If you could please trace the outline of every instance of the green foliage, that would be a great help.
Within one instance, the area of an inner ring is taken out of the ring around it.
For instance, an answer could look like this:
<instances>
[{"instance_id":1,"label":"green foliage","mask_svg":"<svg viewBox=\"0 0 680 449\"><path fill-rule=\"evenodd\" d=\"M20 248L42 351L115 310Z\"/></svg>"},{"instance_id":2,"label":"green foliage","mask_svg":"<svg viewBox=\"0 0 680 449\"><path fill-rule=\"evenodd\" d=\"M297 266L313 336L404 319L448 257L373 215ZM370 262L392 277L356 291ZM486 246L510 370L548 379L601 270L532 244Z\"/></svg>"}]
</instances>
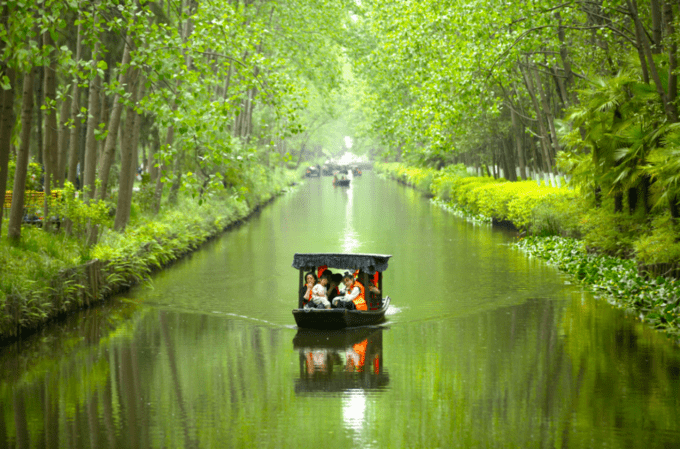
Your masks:
<instances>
[{"instance_id":1,"label":"green foliage","mask_svg":"<svg viewBox=\"0 0 680 449\"><path fill-rule=\"evenodd\" d=\"M634 242L634 246L636 258L641 264L650 264L671 263L676 264L680 263L680 225L673 220L667 212L656 217L652 223L652 230L648 235L644 235Z\"/></svg>"},{"instance_id":2,"label":"green foliage","mask_svg":"<svg viewBox=\"0 0 680 449\"><path fill-rule=\"evenodd\" d=\"M42 189L41 178L42 174L42 170L40 165L36 163L29 163L26 178L25 191L38 191ZM8 172L7 189L11 191L14 184L14 180L16 168L16 159L9 159Z\"/></svg>"},{"instance_id":3,"label":"green foliage","mask_svg":"<svg viewBox=\"0 0 680 449\"><path fill-rule=\"evenodd\" d=\"M634 256L634 243L644 231L644 226L635 219L624 213L615 213L606 207L588 209L582 218L580 227L582 231L584 243L593 251L617 257L627 258Z\"/></svg>"},{"instance_id":4,"label":"green foliage","mask_svg":"<svg viewBox=\"0 0 680 449\"><path fill-rule=\"evenodd\" d=\"M550 236L555 235L565 237L578 238L582 238L582 230L581 226L584 213L587 209L587 202L581 196L567 195L560 195L562 194L551 197L550 201L537 203L533 208L529 228L532 234L542 236Z\"/></svg>"},{"instance_id":5,"label":"green foliage","mask_svg":"<svg viewBox=\"0 0 680 449\"><path fill-rule=\"evenodd\" d=\"M32 327L48 318L54 313L55 305L53 298L56 289L66 289L70 287L65 284L53 284L52 280L64 270L82 263L88 258L87 250L77 240L64 236L57 237L34 226L23 226L22 237L18 243L11 243L5 239L0 240L0 303L0 335L11 335L19 327Z\"/></svg>"},{"instance_id":6,"label":"green foliage","mask_svg":"<svg viewBox=\"0 0 680 449\"><path fill-rule=\"evenodd\" d=\"M34 227L23 227L21 241L15 246L9 245L6 240L0 240L0 309L0 336L12 335L20 328L33 328L60 312L84 305L83 298L90 298L80 290L84 289L68 273L77 271L79 265L93 259L103 261L105 279L98 294L100 298L125 287L144 281L152 271L162 267L191 251L232 224L247 217L252 211L298 179L294 172L275 170L271 173L258 172L260 184L256 191L248 193L251 203L245 201L233 192L224 191L210 196L200 205L188 195L181 195L175 207L165 210L155 216L138 211L138 219L131 222L124 233L115 232L108 227L108 206L103 202L92 202L87 206L75 196L73 186L67 183L62 198L54 207L63 216L67 216L83 234L87 221L104 226L98 245L90 248L74 237L63 234L56 236ZM7 312L16 311L16 315Z\"/></svg>"},{"instance_id":7,"label":"green foliage","mask_svg":"<svg viewBox=\"0 0 680 449\"><path fill-rule=\"evenodd\" d=\"M431 192L433 196L443 201L450 201L453 199L451 193L455 185L463 178L469 177L467 170L463 164L459 164L455 165L450 165L445 167L440 171L438 176L433 180L431 187Z\"/></svg>"},{"instance_id":8,"label":"green foliage","mask_svg":"<svg viewBox=\"0 0 680 449\"><path fill-rule=\"evenodd\" d=\"M88 203L84 203L73 185L68 181L66 182L59 201L55 201L52 208L53 213L65 220L70 220L72 228L71 229L73 234L85 241L87 236L87 226L111 226L110 208L108 203L102 200L92 200Z\"/></svg>"}]
</instances>

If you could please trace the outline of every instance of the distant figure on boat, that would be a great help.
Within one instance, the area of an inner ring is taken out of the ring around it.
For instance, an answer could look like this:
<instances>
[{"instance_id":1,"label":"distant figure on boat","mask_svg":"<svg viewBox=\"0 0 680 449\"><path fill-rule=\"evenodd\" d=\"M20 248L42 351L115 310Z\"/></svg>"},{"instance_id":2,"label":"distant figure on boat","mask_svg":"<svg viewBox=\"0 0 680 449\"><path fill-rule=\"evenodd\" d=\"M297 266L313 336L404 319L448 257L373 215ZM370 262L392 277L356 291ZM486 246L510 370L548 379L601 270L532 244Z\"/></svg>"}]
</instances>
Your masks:
<instances>
[{"instance_id":1,"label":"distant figure on boat","mask_svg":"<svg viewBox=\"0 0 680 449\"><path fill-rule=\"evenodd\" d=\"M344 272L343 281L346 287L345 295L336 297L333 301L333 305L339 308L353 309L366 311L368 308L365 299L365 288L359 281L355 280L353 275L349 272Z\"/></svg>"}]
</instances>

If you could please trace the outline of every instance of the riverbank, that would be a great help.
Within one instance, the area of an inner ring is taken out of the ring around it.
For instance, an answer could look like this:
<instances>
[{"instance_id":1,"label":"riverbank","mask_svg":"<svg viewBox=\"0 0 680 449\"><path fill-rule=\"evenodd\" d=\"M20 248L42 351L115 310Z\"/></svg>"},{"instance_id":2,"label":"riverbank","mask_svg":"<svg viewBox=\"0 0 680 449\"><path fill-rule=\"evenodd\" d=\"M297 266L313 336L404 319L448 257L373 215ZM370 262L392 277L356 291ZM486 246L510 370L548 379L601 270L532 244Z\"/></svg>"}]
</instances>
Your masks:
<instances>
[{"instance_id":1,"label":"riverbank","mask_svg":"<svg viewBox=\"0 0 680 449\"><path fill-rule=\"evenodd\" d=\"M200 203L188 196L180 196L175 206L155 216L138 211L123 234L109 229L104 230L97 245L88 248L72 236L46 233L36 228L25 227L20 244L11 244L5 239L0 240L0 313L0 345L31 333L48 323L76 310L94 305L136 284L146 281L151 273L169 265L197 249L204 243L243 221L299 180L299 174L281 170L258 185L257 192L249 192L239 198L231 192L213 196Z\"/></svg>"},{"instance_id":2,"label":"riverbank","mask_svg":"<svg viewBox=\"0 0 680 449\"><path fill-rule=\"evenodd\" d=\"M576 189L539 185L533 181L508 182L502 179L470 176L464 166L452 166L439 170L411 167L398 163L376 164L375 171L417 189L460 217L476 222L492 222L514 227L518 233L517 247L531 256L541 258L589 288L595 295L628 312L636 318L676 338L680 338L680 283L677 279L677 230L663 214L652 217L646 230L632 219L606 212L606 206L598 208L590 206L587 199Z\"/></svg>"}]
</instances>

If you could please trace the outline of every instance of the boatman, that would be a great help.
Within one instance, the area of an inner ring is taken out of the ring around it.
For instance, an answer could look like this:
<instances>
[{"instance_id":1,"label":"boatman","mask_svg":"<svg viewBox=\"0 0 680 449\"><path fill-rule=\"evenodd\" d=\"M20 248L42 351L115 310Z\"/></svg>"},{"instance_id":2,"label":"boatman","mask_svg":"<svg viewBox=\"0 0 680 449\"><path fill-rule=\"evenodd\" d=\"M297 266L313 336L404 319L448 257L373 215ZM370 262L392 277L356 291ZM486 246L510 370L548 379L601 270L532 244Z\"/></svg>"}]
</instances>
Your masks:
<instances>
[{"instance_id":1,"label":"boatman","mask_svg":"<svg viewBox=\"0 0 680 449\"><path fill-rule=\"evenodd\" d=\"M352 274L346 271L343 277L343 283L346 285L345 296L339 296L333 299L333 305L338 308L355 309L364 311L368 310L365 298L365 288L359 281L355 280Z\"/></svg>"}]
</instances>

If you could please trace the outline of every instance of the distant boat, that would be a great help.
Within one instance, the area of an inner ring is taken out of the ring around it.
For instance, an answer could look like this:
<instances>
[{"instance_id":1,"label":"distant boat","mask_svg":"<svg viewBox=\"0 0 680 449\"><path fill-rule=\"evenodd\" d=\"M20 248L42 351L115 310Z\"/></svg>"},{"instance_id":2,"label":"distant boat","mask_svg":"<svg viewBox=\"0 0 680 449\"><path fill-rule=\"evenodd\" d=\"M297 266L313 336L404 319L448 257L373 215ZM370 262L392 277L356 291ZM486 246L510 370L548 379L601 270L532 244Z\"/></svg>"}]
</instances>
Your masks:
<instances>
[{"instance_id":1,"label":"distant boat","mask_svg":"<svg viewBox=\"0 0 680 449\"><path fill-rule=\"evenodd\" d=\"M357 273L356 278L365 288L365 298L368 309L364 311L339 308L324 309L304 308L301 299L299 299L298 308L291 311L299 328L322 329L339 329L351 327L374 325L384 321L386 312L389 307L391 300L389 296L382 297L382 273L387 269L388 261L391 255L369 254L348 254L326 253L300 254L295 253L292 267L299 269L300 273L299 290L304 286L305 271L315 271L322 267L327 267L331 269L350 270ZM374 285L380 293L373 293L367 287L375 282L370 279L376 280Z\"/></svg>"},{"instance_id":2,"label":"distant boat","mask_svg":"<svg viewBox=\"0 0 680 449\"><path fill-rule=\"evenodd\" d=\"M306 170L306 177L320 177L320 170L318 166L309 166Z\"/></svg>"},{"instance_id":3,"label":"distant boat","mask_svg":"<svg viewBox=\"0 0 680 449\"><path fill-rule=\"evenodd\" d=\"M333 180L333 185L336 186L349 186L351 180L344 175L341 175L335 174Z\"/></svg>"}]
</instances>

